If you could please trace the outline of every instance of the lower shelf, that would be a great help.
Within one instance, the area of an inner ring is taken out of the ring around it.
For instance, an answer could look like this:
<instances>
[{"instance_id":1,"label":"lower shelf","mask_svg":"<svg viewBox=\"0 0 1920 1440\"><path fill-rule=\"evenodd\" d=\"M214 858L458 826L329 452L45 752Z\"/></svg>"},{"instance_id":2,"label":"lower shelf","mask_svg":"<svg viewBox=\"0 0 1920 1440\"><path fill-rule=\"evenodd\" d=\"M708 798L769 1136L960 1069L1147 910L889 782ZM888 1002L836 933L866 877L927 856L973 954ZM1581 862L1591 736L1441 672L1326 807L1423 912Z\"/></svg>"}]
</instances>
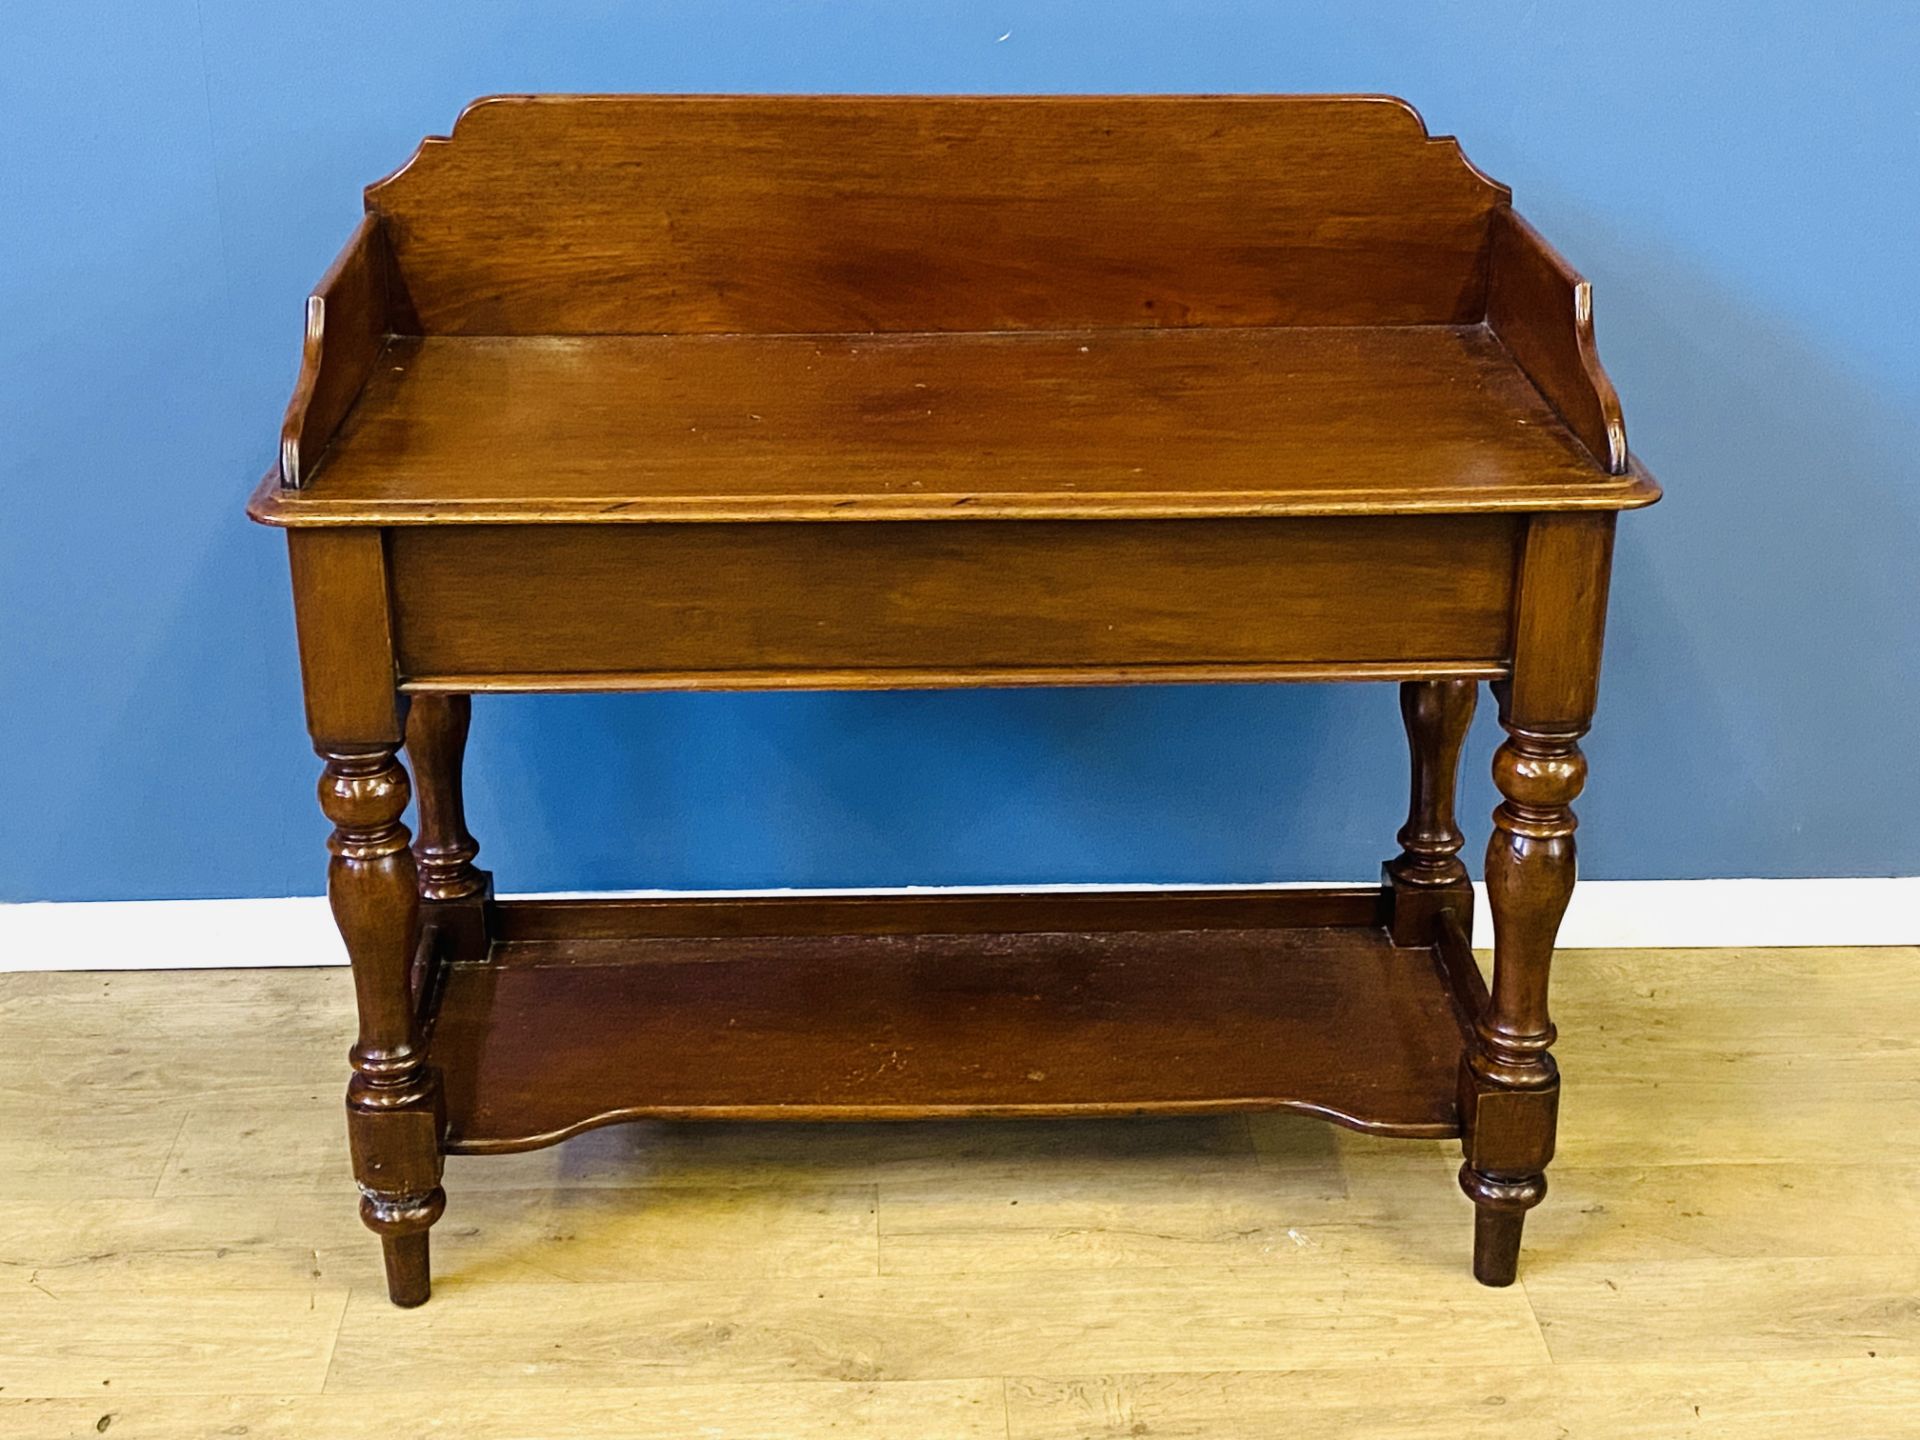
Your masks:
<instances>
[{"instance_id":1,"label":"lower shelf","mask_svg":"<svg viewBox=\"0 0 1920 1440\"><path fill-rule=\"evenodd\" d=\"M1318 891L960 896L728 901L502 902L489 962L451 966L438 1004L430 1057L444 1075L450 1152L527 1149L600 1124L639 1118L793 1120L1167 1114L1290 1108L1368 1131L1426 1138L1458 1134L1454 1084L1465 1033L1447 971L1433 950L1395 948L1377 923L1378 891Z\"/></svg>"}]
</instances>

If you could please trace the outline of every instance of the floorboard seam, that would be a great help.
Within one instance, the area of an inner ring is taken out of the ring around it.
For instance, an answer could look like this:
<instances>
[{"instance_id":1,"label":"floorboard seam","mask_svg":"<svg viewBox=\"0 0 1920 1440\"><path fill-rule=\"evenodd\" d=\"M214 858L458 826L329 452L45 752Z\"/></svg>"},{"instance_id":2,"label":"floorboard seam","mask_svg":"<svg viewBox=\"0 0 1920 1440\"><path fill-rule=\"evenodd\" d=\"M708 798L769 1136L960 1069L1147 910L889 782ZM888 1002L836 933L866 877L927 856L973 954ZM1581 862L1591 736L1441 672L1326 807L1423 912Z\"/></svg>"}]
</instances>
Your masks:
<instances>
[{"instance_id":1,"label":"floorboard seam","mask_svg":"<svg viewBox=\"0 0 1920 1440\"><path fill-rule=\"evenodd\" d=\"M1517 1284L1542 1343L1549 1367L1557 1365L1561 1362L1554 1353L1554 1349L1546 1327L1540 1317L1525 1279L1521 1278ZM1525 1256L1523 1251L1522 1260L1523 1272L1525 1265Z\"/></svg>"},{"instance_id":2,"label":"floorboard seam","mask_svg":"<svg viewBox=\"0 0 1920 1440\"><path fill-rule=\"evenodd\" d=\"M146 1198L151 1199L158 1199L173 1156L178 1150L181 1138L193 1112L189 1106L183 1113L174 1135L160 1164L151 1190Z\"/></svg>"},{"instance_id":3,"label":"floorboard seam","mask_svg":"<svg viewBox=\"0 0 1920 1440\"><path fill-rule=\"evenodd\" d=\"M332 1378L337 1359L338 1346L355 1292L359 1287L350 1284L341 1303L338 1320L329 1346L326 1365L322 1373L321 1384L315 1394L341 1393L332 1391Z\"/></svg>"}]
</instances>

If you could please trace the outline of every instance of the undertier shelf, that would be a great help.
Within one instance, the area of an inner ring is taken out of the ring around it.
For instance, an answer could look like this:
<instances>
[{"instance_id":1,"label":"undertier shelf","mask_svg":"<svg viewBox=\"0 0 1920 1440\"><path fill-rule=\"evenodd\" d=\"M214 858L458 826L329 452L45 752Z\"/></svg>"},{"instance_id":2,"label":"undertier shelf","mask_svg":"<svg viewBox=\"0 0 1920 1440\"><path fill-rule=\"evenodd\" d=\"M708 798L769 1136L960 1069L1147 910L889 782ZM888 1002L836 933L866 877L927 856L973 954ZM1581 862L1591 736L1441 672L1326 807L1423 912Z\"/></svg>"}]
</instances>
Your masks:
<instances>
[{"instance_id":1,"label":"undertier shelf","mask_svg":"<svg viewBox=\"0 0 1920 1440\"><path fill-rule=\"evenodd\" d=\"M797 1120L1015 1116L1104 1116L1285 1109L1313 1113L1365 1131L1427 1138L1458 1134L1455 1083L1463 1042L1461 1006L1436 951L1394 947L1379 924L1378 890L907 897L743 901L503 902L496 909L490 961L449 967L436 1011L431 1058L444 1074L448 1151L504 1151L540 1145L597 1125L638 1118Z\"/></svg>"}]
</instances>

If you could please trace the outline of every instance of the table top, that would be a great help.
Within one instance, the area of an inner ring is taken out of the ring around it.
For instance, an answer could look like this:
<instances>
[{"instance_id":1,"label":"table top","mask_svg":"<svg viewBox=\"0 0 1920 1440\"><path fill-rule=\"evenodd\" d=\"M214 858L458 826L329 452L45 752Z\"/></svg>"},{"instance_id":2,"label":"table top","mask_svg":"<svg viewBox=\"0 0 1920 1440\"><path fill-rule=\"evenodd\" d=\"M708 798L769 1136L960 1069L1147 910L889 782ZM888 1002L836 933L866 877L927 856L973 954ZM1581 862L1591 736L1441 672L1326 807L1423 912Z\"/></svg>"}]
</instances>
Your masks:
<instances>
[{"instance_id":1,"label":"table top","mask_svg":"<svg viewBox=\"0 0 1920 1440\"><path fill-rule=\"evenodd\" d=\"M421 521L1213 516L1629 508L1658 494L1643 474L1609 475L1581 445L1485 326L789 336L635 336L394 339L381 355L359 400L303 490L267 493L259 517L289 523L405 523Z\"/></svg>"}]
</instances>

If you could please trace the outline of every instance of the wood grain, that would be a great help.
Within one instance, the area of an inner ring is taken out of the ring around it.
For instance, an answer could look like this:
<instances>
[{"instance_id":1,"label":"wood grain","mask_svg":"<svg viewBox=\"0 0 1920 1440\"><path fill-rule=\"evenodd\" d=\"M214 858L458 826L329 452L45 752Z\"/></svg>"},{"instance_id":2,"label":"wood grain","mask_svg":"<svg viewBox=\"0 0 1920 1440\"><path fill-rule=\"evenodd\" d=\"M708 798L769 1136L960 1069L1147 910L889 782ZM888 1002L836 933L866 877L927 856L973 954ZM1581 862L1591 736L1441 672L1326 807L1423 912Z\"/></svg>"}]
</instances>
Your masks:
<instances>
[{"instance_id":1,"label":"wood grain","mask_svg":"<svg viewBox=\"0 0 1920 1440\"><path fill-rule=\"evenodd\" d=\"M189 1110L177 1126L159 1172L141 1193L179 1199L207 1196L322 1191L347 1197L350 1212L352 1191L344 1184L348 1151L336 1079L323 1086L270 1089L256 1095L205 1102Z\"/></svg>"},{"instance_id":2,"label":"wood grain","mask_svg":"<svg viewBox=\"0 0 1920 1440\"><path fill-rule=\"evenodd\" d=\"M401 325L390 298L393 282L385 232L377 215L366 216L307 300L301 366L282 426L278 478L282 485L296 489L303 485L368 380L389 337Z\"/></svg>"},{"instance_id":3,"label":"wood grain","mask_svg":"<svg viewBox=\"0 0 1920 1440\"><path fill-rule=\"evenodd\" d=\"M395 689L396 676L385 559L379 533L362 529L288 535L288 549L309 733L317 745L370 746L401 741L404 727Z\"/></svg>"},{"instance_id":4,"label":"wood grain","mask_svg":"<svg viewBox=\"0 0 1920 1440\"><path fill-rule=\"evenodd\" d=\"M1529 1280L1528 1292L1557 1363L1635 1362L1656 1359L1673 1348L1711 1349L1724 1358L1767 1359L1920 1358L1920 1310L1912 1299L1920 1284L1920 1257L1854 1256L1792 1257L1562 1265Z\"/></svg>"},{"instance_id":5,"label":"wood grain","mask_svg":"<svg viewBox=\"0 0 1920 1440\"><path fill-rule=\"evenodd\" d=\"M1514 674L1511 694L1501 705L1502 721L1537 731L1583 735L1596 707L1616 523L1610 515L1539 515L1529 522L1519 563L1512 648Z\"/></svg>"},{"instance_id":6,"label":"wood grain","mask_svg":"<svg viewBox=\"0 0 1920 1440\"><path fill-rule=\"evenodd\" d=\"M122 1101L101 1097L84 1109L71 1112L49 1102L45 1087L24 1087L12 1096L16 1103L0 1105L0 1144L7 1158L0 1170L0 1198L34 1197L51 1205L72 1194L132 1196L152 1195L191 1110L180 1096ZM70 1093L99 1094L90 1089Z\"/></svg>"},{"instance_id":7,"label":"wood grain","mask_svg":"<svg viewBox=\"0 0 1920 1440\"><path fill-rule=\"evenodd\" d=\"M437 1268L443 1280L528 1283L736 1277L743 1282L781 1275L871 1276L879 1266L873 1185L648 1186L631 1174L623 1187L484 1189L463 1194L435 1233ZM268 1204L256 1188L188 1198L172 1191L153 1198L0 1201L0 1292L33 1290L68 1300L84 1296L273 1290L313 1285L374 1287L383 1283L380 1257L337 1184L320 1190L276 1187ZM344 1160L344 1145L331 1159L332 1175Z\"/></svg>"},{"instance_id":8,"label":"wood grain","mask_svg":"<svg viewBox=\"0 0 1920 1440\"><path fill-rule=\"evenodd\" d=\"M1488 324L1595 459L1616 475L1626 474L1630 463L1624 419L1619 398L1599 359L1595 337L1591 287L1530 224L1507 206L1492 216L1489 255Z\"/></svg>"},{"instance_id":9,"label":"wood grain","mask_svg":"<svg viewBox=\"0 0 1920 1440\"><path fill-rule=\"evenodd\" d=\"M0 983L0 1032L24 1034L59 1030L61 1045L38 1048L32 1065L5 1072L4 1086L17 1099L79 1093L114 1096L113 1111L154 1120L171 1113L173 1133L179 1131L185 1096L216 1088L227 1098L250 1098L256 1091L280 1094L303 1084L332 1090L339 1076L340 999L349 993L344 969L315 973L298 969L254 971L209 969L195 972L192 1005L181 1005L178 984L166 971L36 973L31 988ZM220 1024L225 1038L217 1048L200 1043L211 1025ZM0 1107L0 1126L33 1112ZM0 1148L11 1149L20 1138L0 1130ZM1 1196L8 1168L0 1167Z\"/></svg>"},{"instance_id":10,"label":"wood grain","mask_svg":"<svg viewBox=\"0 0 1920 1440\"><path fill-rule=\"evenodd\" d=\"M1851 1440L1859 1436L1901 1434L1920 1407L1920 1365L1904 1361L1731 1364L1702 1361L1594 1367L1397 1367L1388 1382L1343 1371L1020 1378L1010 1381L1006 1393L1011 1440L1117 1440L1138 1435L1180 1440L1351 1440L1431 1440L1437 1436L1488 1434L1550 1440Z\"/></svg>"},{"instance_id":11,"label":"wood grain","mask_svg":"<svg viewBox=\"0 0 1920 1440\"><path fill-rule=\"evenodd\" d=\"M1026 329L1124 325L1419 324L1476 319L1485 304L1481 257L1489 211L1508 194L1469 166L1451 139L1431 139L1411 106L1387 97L497 96L468 106L448 139L429 139L396 174L368 189L367 205L386 219L425 334L781 332Z\"/></svg>"},{"instance_id":12,"label":"wood grain","mask_svg":"<svg viewBox=\"0 0 1920 1440\"><path fill-rule=\"evenodd\" d=\"M1404 519L1257 521L956 523L873 526L472 527L394 531L390 550L400 662L407 676L482 688L491 674L542 676L556 690L597 674L670 675L685 687L752 683L754 677L858 674L893 684L989 683L1035 670L1053 674L1148 674L1162 669L1251 679L1288 664L1498 663L1509 642L1514 524L1503 516L1459 517L1422 523ZM1359 567L1369 576L1366 590L1330 583Z\"/></svg>"},{"instance_id":13,"label":"wood grain","mask_svg":"<svg viewBox=\"0 0 1920 1440\"><path fill-rule=\"evenodd\" d=\"M1178 1175L1147 1176L1121 1183L1110 1177L1080 1181L984 1182L970 1175L943 1180L883 1184L881 1202L885 1218L879 1237L882 1274L931 1276L1072 1269L1149 1270L1323 1263L1328 1259L1379 1259L1383 1252L1379 1233L1351 1223L1353 1214L1373 1202L1350 1196L1340 1150L1330 1142L1317 1154L1282 1167L1211 1176L1203 1183ZM1430 1209L1423 1239L1457 1235L1460 1219L1457 1199L1443 1195ZM1444 1268L1458 1262L1442 1242L1423 1265L1409 1246L1409 1263L1420 1268ZM1402 1187L1396 1175L1383 1186L1389 1193Z\"/></svg>"},{"instance_id":14,"label":"wood grain","mask_svg":"<svg viewBox=\"0 0 1920 1440\"><path fill-rule=\"evenodd\" d=\"M1834 1087L1849 1079L1876 1085L1920 1083L1920 1037L1873 1023L1872 1017L1898 1013L1912 984L1917 952L1910 946L1844 952L1830 949L1704 951L1689 958L1688 983L1672 984L1638 965L1630 952L1583 952L1573 962L1588 974L1588 982L1555 1005L1566 1034L1557 1049L1586 1082L1642 1082L1655 1062L1665 1085L1752 1083L1785 1091L1797 1080Z\"/></svg>"},{"instance_id":15,"label":"wood grain","mask_svg":"<svg viewBox=\"0 0 1920 1440\"><path fill-rule=\"evenodd\" d=\"M266 1395L317 1391L324 1379L348 1294L344 1288L315 1287L168 1295L161 1304L146 1296L97 1295L62 1298L40 1286L0 1294L0 1370L9 1396L89 1396L93 1401L143 1393L232 1393Z\"/></svg>"},{"instance_id":16,"label":"wood grain","mask_svg":"<svg viewBox=\"0 0 1920 1440\"><path fill-rule=\"evenodd\" d=\"M1804 1163L1728 1163L1609 1165L1558 1164L1553 1175L1553 1201L1530 1219L1530 1263L1612 1263L1717 1258L1767 1259L1784 1255L1912 1255L1920 1252L1920 1164L1837 1162L1812 1175Z\"/></svg>"},{"instance_id":17,"label":"wood grain","mask_svg":"<svg viewBox=\"0 0 1920 1440\"><path fill-rule=\"evenodd\" d=\"M1378 930L1357 928L958 935L524 942L497 947L492 964L454 966L429 1055L444 1077L448 1150L471 1152L524 1148L618 1117L773 1119L1172 1113L1291 1107L1383 1133L1442 1136L1455 1133L1452 1081L1463 1041L1448 989L1431 954L1393 949Z\"/></svg>"},{"instance_id":18,"label":"wood grain","mask_svg":"<svg viewBox=\"0 0 1920 1440\"><path fill-rule=\"evenodd\" d=\"M454 1395L427 1389L382 1394L378 1399L379 1428L398 1436L421 1437L437 1433L470 1440L688 1440L847 1440L848 1436L914 1437L918 1440L1006 1440L1005 1408L998 1378L947 1381L874 1383L818 1381L650 1386L644 1389L523 1387L478 1389ZM363 1394L264 1397L230 1396L100 1396L89 1400L0 1401L0 1433L29 1435L40 1440L193 1440L242 1436L249 1440L368 1440L369 1398Z\"/></svg>"},{"instance_id":19,"label":"wood grain","mask_svg":"<svg viewBox=\"0 0 1920 1440\"><path fill-rule=\"evenodd\" d=\"M639 1125L598 1131L540 1153L449 1161L456 1199L436 1233L442 1286L427 1310L388 1312L378 1258L351 1213L338 1097L285 1085L275 1049L246 1039L283 1021L343 1043L355 1020L346 970L0 975L0 1146L1 1434L187 1440L230 1432L292 1440L361 1440L374 1406L383 1429L505 1440L593 1435L1061 1440L1142 1434L1226 1440L1493 1433L1588 1440L1841 1440L1905 1434L1920 1406L1911 1294L1920 1281L1920 1084L1871 1076L1871 1056L1897 1066L1920 1019L1919 949L1871 950L1566 952L1556 981L1560 1012L1578 1020L1580 1061L1608 1078L1569 1083L1553 1202L1532 1213L1523 1285L1504 1292L1469 1288L1454 1262L1462 1200L1443 1143L1377 1140L1291 1116L1158 1121L788 1126ZM154 1081L186 1062L206 1120L178 1134L179 1103ZM201 1186L151 1194L169 1147ZM1836 1166L1836 1137L1874 1135L1873 1153ZM349 1357L321 1389L340 1321ZM894 1277L851 1268L875 1244Z\"/></svg>"},{"instance_id":20,"label":"wood grain","mask_svg":"<svg viewBox=\"0 0 1920 1440\"><path fill-rule=\"evenodd\" d=\"M1085 932L1189 930L1199 928L1271 929L1292 926L1371 926L1380 919L1381 891L1373 886L1309 886L1266 889L1173 889L1138 891L1023 891L768 895L736 898L515 899L495 903L495 938L507 943L682 938L878 935L989 935L1056 932L1062 928Z\"/></svg>"},{"instance_id":21,"label":"wood grain","mask_svg":"<svg viewBox=\"0 0 1920 1440\"><path fill-rule=\"evenodd\" d=\"M300 492L265 489L256 497L254 516L275 524L916 518L1167 517L1620 508L1649 504L1659 492L1643 473L1606 474L1485 326L882 335L443 338L393 341L320 470Z\"/></svg>"},{"instance_id":22,"label":"wood grain","mask_svg":"<svg viewBox=\"0 0 1920 1440\"><path fill-rule=\"evenodd\" d=\"M1398 1265L1326 1264L1205 1274L1060 1272L1039 1285L1028 1274L951 1277L936 1286L919 1276L764 1283L744 1292L737 1283L655 1283L646 1285L474 1286L455 1304L407 1315L376 1293L355 1292L340 1332L327 1387L342 1391L403 1391L457 1369L469 1385L647 1385L673 1376L711 1380L922 1380L1019 1373L1040 1364L1079 1372L1091 1362L1145 1370L1254 1370L1398 1363L1489 1363L1522 1355L1542 1364L1547 1356L1522 1294L1481 1290L1459 1268L1411 1277Z\"/></svg>"},{"instance_id":23,"label":"wood grain","mask_svg":"<svg viewBox=\"0 0 1920 1440\"><path fill-rule=\"evenodd\" d=\"M1473 1366L1395 1367L1390 1387L1343 1370L1053 1377L921 1382L818 1382L652 1386L642 1390L536 1387L388 1394L379 1397L382 1425L408 1437L441 1428L470 1440L606 1440L681 1440L692 1433L724 1440L840 1440L849 1435L924 1440L1117 1440L1144 1434L1178 1440L1352 1440L1415 1440L1483 1430L1535 1440L1844 1440L1901 1434L1920 1403L1920 1363L1882 1359L1868 1361L1669 1363L1583 1367ZM279 1397L138 1396L81 1400L0 1400L0 1424L46 1440L204 1440L210 1433L262 1440L365 1440L367 1396L344 1394Z\"/></svg>"},{"instance_id":24,"label":"wood grain","mask_svg":"<svg viewBox=\"0 0 1920 1440\"><path fill-rule=\"evenodd\" d=\"M1832 1163L1841 1153L1839 1141L1862 1126L1863 1107L1879 1106L1883 1121L1870 1124L1877 1162L1896 1165L1920 1164L1920 1125L1905 1123L1908 1117L1920 1122L1920 1085L1911 1080L1864 1078L1811 1065L1759 1077L1713 1079L1682 1074L1672 1082L1650 1083L1644 1075L1633 1080L1599 1080L1569 1088L1566 1104L1570 1113L1579 1111L1586 1125L1582 1159L1593 1164L1785 1163L1826 1146L1821 1165ZM1634 1096L1632 1111L1621 1109L1623 1094Z\"/></svg>"}]
</instances>

